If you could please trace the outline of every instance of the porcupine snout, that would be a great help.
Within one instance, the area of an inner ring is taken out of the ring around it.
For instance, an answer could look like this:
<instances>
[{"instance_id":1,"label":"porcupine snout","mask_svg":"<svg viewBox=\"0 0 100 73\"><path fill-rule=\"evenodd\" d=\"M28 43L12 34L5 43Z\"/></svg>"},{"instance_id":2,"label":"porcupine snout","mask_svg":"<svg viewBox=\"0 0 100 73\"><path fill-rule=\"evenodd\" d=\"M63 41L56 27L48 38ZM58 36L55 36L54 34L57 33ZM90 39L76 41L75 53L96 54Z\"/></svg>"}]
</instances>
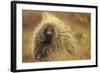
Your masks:
<instances>
[{"instance_id":1,"label":"porcupine snout","mask_svg":"<svg viewBox=\"0 0 100 73\"><path fill-rule=\"evenodd\" d=\"M56 33L53 27L49 25L47 26L43 29L40 31L39 31L41 34L40 39L36 42L40 42L35 44L37 45L36 48L35 53L35 57L36 59L41 61L41 60L47 56L47 48L48 50L47 46L51 44L54 38ZM42 31L42 32L41 33L41 31Z\"/></svg>"},{"instance_id":2,"label":"porcupine snout","mask_svg":"<svg viewBox=\"0 0 100 73\"><path fill-rule=\"evenodd\" d=\"M44 38L43 42L46 44L50 44L52 41L55 35L55 32L53 27L49 26L47 26L44 30L43 34Z\"/></svg>"}]
</instances>

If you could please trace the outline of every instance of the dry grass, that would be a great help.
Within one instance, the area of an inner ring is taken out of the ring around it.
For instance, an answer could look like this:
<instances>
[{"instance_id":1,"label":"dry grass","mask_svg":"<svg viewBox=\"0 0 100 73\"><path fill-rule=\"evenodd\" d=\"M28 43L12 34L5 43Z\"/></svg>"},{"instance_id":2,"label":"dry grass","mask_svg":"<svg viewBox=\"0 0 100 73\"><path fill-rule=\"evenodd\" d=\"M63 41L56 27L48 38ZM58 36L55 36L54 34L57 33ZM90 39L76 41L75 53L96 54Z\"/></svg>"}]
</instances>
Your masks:
<instances>
[{"instance_id":1,"label":"dry grass","mask_svg":"<svg viewBox=\"0 0 100 73\"><path fill-rule=\"evenodd\" d=\"M90 59L91 57L91 51L90 42L91 44L90 39L90 35L88 34L84 34L86 33L82 34L83 35L80 41L81 48L82 50L81 57L83 57L83 59Z\"/></svg>"}]
</instances>

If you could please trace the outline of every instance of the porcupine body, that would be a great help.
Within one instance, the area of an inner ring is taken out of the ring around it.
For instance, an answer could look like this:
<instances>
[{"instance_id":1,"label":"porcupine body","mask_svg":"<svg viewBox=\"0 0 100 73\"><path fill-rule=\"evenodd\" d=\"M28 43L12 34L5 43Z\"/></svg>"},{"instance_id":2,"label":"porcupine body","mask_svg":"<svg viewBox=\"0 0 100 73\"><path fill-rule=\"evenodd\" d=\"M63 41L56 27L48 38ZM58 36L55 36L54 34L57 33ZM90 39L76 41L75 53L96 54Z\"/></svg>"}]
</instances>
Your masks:
<instances>
[{"instance_id":1,"label":"porcupine body","mask_svg":"<svg viewBox=\"0 0 100 73\"><path fill-rule=\"evenodd\" d=\"M62 21L60 20L52 14L47 12L45 13L43 13L43 18L41 22L37 28L36 29L34 33L33 32L34 36L33 38L34 44L33 51L35 60L38 61L52 61L67 60L74 60L79 59L79 55L80 51L79 45L77 44L77 40L76 40L74 32L71 29L71 28Z\"/></svg>"}]
</instances>

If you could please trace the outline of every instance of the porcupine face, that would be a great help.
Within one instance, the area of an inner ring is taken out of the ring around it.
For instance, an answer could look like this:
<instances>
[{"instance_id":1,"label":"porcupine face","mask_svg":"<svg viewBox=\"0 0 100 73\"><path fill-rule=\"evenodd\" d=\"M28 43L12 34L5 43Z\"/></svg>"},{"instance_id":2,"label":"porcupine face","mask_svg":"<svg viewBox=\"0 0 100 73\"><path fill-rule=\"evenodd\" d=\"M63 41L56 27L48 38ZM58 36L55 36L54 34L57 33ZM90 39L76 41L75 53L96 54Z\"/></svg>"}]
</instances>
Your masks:
<instances>
[{"instance_id":1,"label":"porcupine face","mask_svg":"<svg viewBox=\"0 0 100 73\"><path fill-rule=\"evenodd\" d=\"M36 46L36 49L34 53L35 53L35 58L39 60L41 60L47 56L47 49L48 51L47 45L48 47L51 43L52 45L52 42L54 39L56 35L56 31L55 31L54 27L49 24L46 24L48 25L43 28L44 29L41 28L37 35L38 36L40 36L35 38L40 40L36 40L36 44L35 42Z\"/></svg>"},{"instance_id":2,"label":"porcupine face","mask_svg":"<svg viewBox=\"0 0 100 73\"><path fill-rule=\"evenodd\" d=\"M52 43L53 37L54 39L55 33L54 28L52 26L49 26L45 27L45 28L42 34L43 34L44 42L44 43L48 44Z\"/></svg>"}]
</instances>

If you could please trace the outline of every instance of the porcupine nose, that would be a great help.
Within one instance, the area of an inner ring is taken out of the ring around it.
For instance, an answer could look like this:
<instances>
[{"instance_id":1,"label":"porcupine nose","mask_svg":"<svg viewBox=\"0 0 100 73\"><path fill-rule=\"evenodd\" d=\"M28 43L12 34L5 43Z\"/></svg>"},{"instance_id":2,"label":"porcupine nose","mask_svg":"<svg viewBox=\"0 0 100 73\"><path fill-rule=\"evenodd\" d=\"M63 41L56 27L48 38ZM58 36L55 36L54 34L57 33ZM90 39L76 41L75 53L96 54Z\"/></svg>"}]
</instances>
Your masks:
<instances>
[{"instance_id":1,"label":"porcupine nose","mask_svg":"<svg viewBox=\"0 0 100 73\"><path fill-rule=\"evenodd\" d=\"M44 36L53 36L54 30L53 32L53 28L50 27L46 29L45 32L46 35Z\"/></svg>"},{"instance_id":2,"label":"porcupine nose","mask_svg":"<svg viewBox=\"0 0 100 73\"><path fill-rule=\"evenodd\" d=\"M44 34L46 44L47 43L51 43L54 37L55 32L53 27L49 26L48 25L45 29L43 34Z\"/></svg>"},{"instance_id":3,"label":"porcupine nose","mask_svg":"<svg viewBox=\"0 0 100 73\"><path fill-rule=\"evenodd\" d=\"M51 29L48 29L46 32L47 35L52 35L53 31L52 33Z\"/></svg>"}]
</instances>

